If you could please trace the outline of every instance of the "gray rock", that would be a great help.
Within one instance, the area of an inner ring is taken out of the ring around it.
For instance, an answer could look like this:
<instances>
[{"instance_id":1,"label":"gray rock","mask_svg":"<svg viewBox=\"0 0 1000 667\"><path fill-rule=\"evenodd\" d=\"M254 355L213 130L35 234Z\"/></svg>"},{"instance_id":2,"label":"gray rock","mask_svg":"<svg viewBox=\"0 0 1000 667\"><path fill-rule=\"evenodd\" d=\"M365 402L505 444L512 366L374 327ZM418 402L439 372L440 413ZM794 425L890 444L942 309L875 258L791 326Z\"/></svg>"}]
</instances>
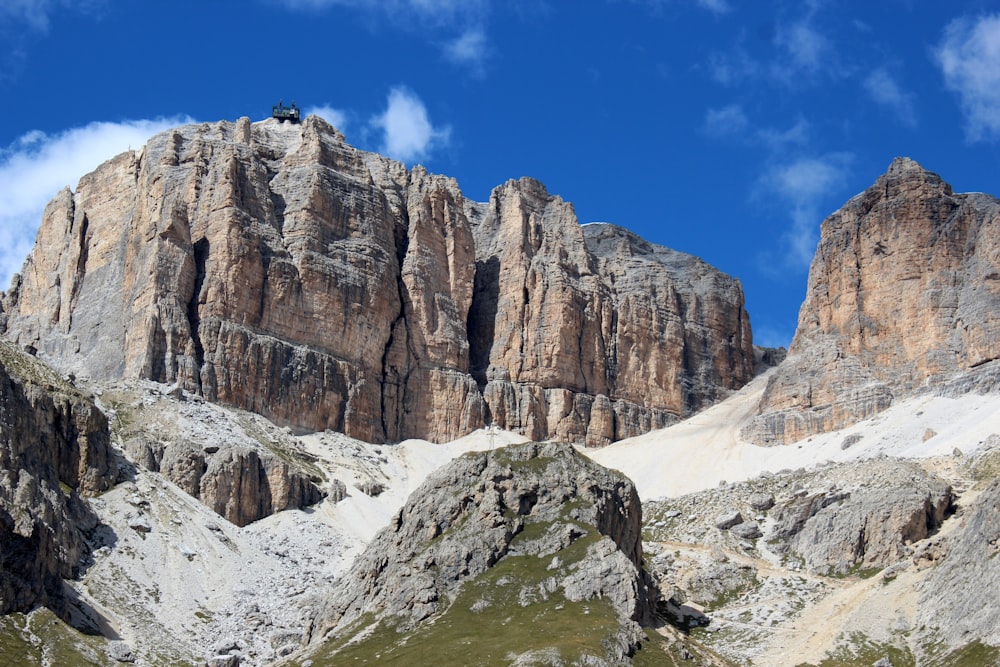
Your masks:
<instances>
[{"instance_id":1,"label":"gray rock","mask_svg":"<svg viewBox=\"0 0 1000 667\"><path fill-rule=\"evenodd\" d=\"M947 542L945 552L920 588L920 599L916 625L924 624L936 630L948 645L959 646L975 638L988 645L1000 645L1000 607L996 601L996 591L1000 589L1000 479L993 479L967 509L963 528Z\"/></svg>"},{"instance_id":2,"label":"gray rock","mask_svg":"<svg viewBox=\"0 0 1000 667\"><path fill-rule=\"evenodd\" d=\"M716 517L714 524L719 530L726 530L731 528L734 526L743 522L742 514L737 510L730 510Z\"/></svg>"},{"instance_id":3,"label":"gray rock","mask_svg":"<svg viewBox=\"0 0 1000 667\"><path fill-rule=\"evenodd\" d=\"M775 502L773 494L767 493L755 493L749 497L748 502L751 508L759 512L769 510L774 506Z\"/></svg>"},{"instance_id":4,"label":"gray rock","mask_svg":"<svg viewBox=\"0 0 1000 667\"><path fill-rule=\"evenodd\" d=\"M128 522L129 527L140 533L150 533L152 530L152 523L146 515L137 515L137 516L130 518Z\"/></svg>"},{"instance_id":5,"label":"gray rock","mask_svg":"<svg viewBox=\"0 0 1000 667\"><path fill-rule=\"evenodd\" d=\"M335 478L330 481L326 491L328 499L333 503L337 503L348 497L348 493L346 485L340 480Z\"/></svg>"},{"instance_id":6,"label":"gray rock","mask_svg":"<svg viewBox=\"0 0 1000 667\"><path fill-rule=\"evenodd\" d=\"M228 654L226 655L219 655L208 658L205 664L205 667L240 667L241 661L240 656L236 654Z\"/></svg>"},{"instance_id":7,"label":"gray rock","mask_svg":"<svg viewBox=\"0 0 1000 667\"><path fill-rule=\"evenodd\" d=\"M382 484L373 480L365 480L358 487L361 492L371 497L377 497L386 490Z\"/></svg>"},{"instance_id":8,"label":"gray rock","mask_svg":"<svg viewBox=\"0 0 1000 667\"><path fill-rule=\"evenodd\" d=\"M111 640L107 646L107 653L108 657L118 662L122 662L131 663L135 662L136 658L132 649L126 642L118 640Z\"/></svg>"},{"instance_id":9,"label":"gray rock","mask_svg":"<svg viewBox=\"0 0 1000 667\"><path fill-rule=\"evenodd\" d=\"M762 533L758 524L752 521L750 522L743 522L733 526L730 530L733 534L742 539L756 539L762 536Z\"/></svg>"},{"instance_id":10,"label":"gray rock","mask_svg":"<svg viewBox=\"0 0 1000 667\"><path fill-rule=\"evenodd\" d=\"M846 436L842 442L840 447L842 450L846 450L863 439L863 436L859 434L851 434L853 435Z\"/></svg>"},{"instance_id":11,"label":"gray rock","mask_svg":"<svg viewBox=\"0 0 1000 667\"><path fill-rule=\"evenodd\" d=\"M779 552L792 552L801 557L809 568L821 573L843 574L852 568L883 568L909 556L910 544L925 538L940 525L952 510L954 495L949 484L911 463L890 459L866 463L869 483L848 493L832 490L792 498L772 512L776 522L771 536L777 541L776 548Z\"/></svg>"}]
</instances>

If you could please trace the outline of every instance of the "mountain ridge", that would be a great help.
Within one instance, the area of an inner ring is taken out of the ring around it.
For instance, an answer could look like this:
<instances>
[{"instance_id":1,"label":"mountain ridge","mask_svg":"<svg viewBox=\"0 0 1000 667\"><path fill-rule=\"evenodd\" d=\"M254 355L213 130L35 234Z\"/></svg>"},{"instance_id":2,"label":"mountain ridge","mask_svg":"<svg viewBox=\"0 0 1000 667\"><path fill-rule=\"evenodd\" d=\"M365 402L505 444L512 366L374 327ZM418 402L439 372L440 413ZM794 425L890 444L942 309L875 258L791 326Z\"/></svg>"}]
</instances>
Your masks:
<instances>
[{"instance_id":1,"label":"mountain ridge","mask_svg":"<svg viewBox=\"0 0 1000 667\"><path fill-rule=\"evenodd\" d=\"M511 180L495 189L488 204L466 201L454 180L352 148L326 121L310 116L300 125L242 120L180 127L154 136L142 150L124 153L82 178L75 194L65 189L47 207L36 245L4 303L7 335L65 370L97 379L144 378L179 385L212 400L249 409L301 430L335 429L369 441L397 441L413 436L446 441L493 422L534 439L555 438L600 445L675 421L743 385L754 374L751 334L739 282L703 265L713 278L689 285L664 262L645 262L645 280L627 289L592 254L571 206L532 179Z\"/></svg>"}]
</instances>

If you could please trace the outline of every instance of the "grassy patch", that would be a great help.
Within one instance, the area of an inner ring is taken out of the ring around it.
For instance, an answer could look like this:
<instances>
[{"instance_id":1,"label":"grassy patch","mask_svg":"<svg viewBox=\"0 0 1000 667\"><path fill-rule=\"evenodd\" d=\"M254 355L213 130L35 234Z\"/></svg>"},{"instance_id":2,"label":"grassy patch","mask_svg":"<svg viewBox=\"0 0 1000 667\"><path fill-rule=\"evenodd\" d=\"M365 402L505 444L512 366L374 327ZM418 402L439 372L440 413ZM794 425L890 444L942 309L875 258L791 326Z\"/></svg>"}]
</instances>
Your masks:
<instances>
[{"instance_id":1,"label":"grassy patch","mask_svg":"<svg viewBox=\"0 0 1000 667\"><path fill-rule=\"evenodd\" d=\"M554 656L568 663L589 656L606 659L608 652L603 644L619 631L619 619L609 600L601 599L574 602L566 599L560 590L544 584L549 578L564 576L568 567L584 558L588 548L602 538L595 529L580 526L586 534L555 554L514 556L508 556L477 578L464 584L448 608L437 617L412 629L404 629L399 621L388 617L374 625L371 617L359 621L352 629L326 645L313 658L315 667L338 665L400 665L433 664L441 667L508 664L523 655ZM668 664L660 642L648 642L641 651L643 662L637 664L658 665ZM550 523L532 521L515 540L529 540L542 536ZM563 562L558 571L547 569L555 555ZM365 635L353 644L346 638L351 635Z\"/></svg>"},{"instance_id":2,"label":"grassy patch","mask_svg":"<svg viewBox=\"0 0 1000 667\"><path fill-rule=\"evenodd\" d=\"M916 667L917 661L908 648L873 642L866 636L860 633L852 633L848 641L837 646L831 655L816 665L808 663L801 663L800 667L868 667L884 657L888 657L894 667Z\"/></svg>"},{"instance_id":3,"label":"grassy patch","mask_svg":"<svg viewBox=\"0 0 1000 667\"><path fill-rule=\"evenodd\" d=\"M946 653L940 645L924 647L927 651L927 655L922 663L929 667L982 667L988 665L1000 665L1000 647L989 646L976 641L960 648Z\"/></svg>"}]
</instances>

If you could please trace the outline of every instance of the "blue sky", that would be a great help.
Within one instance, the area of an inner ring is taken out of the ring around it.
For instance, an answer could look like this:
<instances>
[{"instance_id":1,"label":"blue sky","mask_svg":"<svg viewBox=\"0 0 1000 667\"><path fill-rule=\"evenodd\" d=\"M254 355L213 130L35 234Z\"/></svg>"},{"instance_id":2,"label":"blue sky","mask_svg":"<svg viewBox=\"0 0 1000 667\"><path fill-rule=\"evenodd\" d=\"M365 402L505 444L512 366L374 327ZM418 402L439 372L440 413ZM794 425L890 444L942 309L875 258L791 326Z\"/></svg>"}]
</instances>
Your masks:
<instances>
[{"instance_id":1,"label":"blue sky","mask_svg":"<svg viewBox=\"0 0 1000 667\"><path fill-rule=\"evenodd\" d=\"M697 255L742 281L757 343L787 346L793 333L822 219L875 180L898 154L912 157L962 191L1000 192L1000 2L688 0L277 0L136 2L125 0L1 0L0 16L0 285L6 286L32 245L42 207L53 194L119 151L141 145L153 132L184 122L266 118L279 98L325 116L355 145L455 177L468 197L482 201L506 179L532 175L574 205L581 222L614 221L657 243Z\"/></svg>"}]
</instances>

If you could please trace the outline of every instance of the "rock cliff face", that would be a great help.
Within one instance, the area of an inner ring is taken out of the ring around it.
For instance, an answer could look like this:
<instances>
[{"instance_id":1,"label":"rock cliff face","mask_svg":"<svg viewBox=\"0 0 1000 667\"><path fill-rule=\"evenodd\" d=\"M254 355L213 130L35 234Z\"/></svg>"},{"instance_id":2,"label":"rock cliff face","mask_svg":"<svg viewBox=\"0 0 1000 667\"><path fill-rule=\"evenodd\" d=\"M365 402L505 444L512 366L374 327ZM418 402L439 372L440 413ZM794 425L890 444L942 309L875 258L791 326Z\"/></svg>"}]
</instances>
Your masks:
<instances>
[{"instance_id":1,"label":"rock cliff face","mask_svg":"<svg viewBox=\"0 0 1000 667\"><path fill-rule=\"evenodd\" d=\"M570 602L607 600L623 629L610 632L621 640L616 660L623 660L642 635L635 622L651 621L656 597L650 580L642 568L641 507L633 485L626 477L591 462L568 445L527 443L489 452L467 454L430 476L358 559L314 620L310 633L313 643L341 641L359 630L351 625L361 618L387 620L400 632L413 630L420 623L435 618L434 624L444 623L442 614L474 612L465 630L472 633L474 625L490 635L507 614L538 614L538 603L561 599ZM560 637L543 637L544 646L560 646ZM526 650L527 645L510 644L508 650Z\"/></svg>"},{"instance_id":2,"label":"rock cliff face","mask_svg":"<svg viewBox=\"0 0 1000 667\"><path fill-rule=\"evenodd\" d=\"M980 193L957 194L940 178L909 159L898 158L877 182L823 222L819 246L810 271L807 294L787 361L773 374L756 416L743 435L758 444L778 444L796 441L814 433L841 428L887 408L896 397L953 373L976 368L1000 357L1000 201Z\"/></svg>"},{"instance_id":3,"label":"rock cliff face","mask_svg":"<svg viewBox=\"0 0 1000 667\"><path fill-rule=\"evenodd\" d=\"M775 541L778 553L795 554L807 568L826 574L842 575L854 569L884 568L910 555L910 546L936 532L953 510L954 494L946 482L923 471L917 465L877 461L868 465L867 485L850 491L830 490L793 497L773 510L775 525L768 538Z\"/></svg>"},{"instance_id":4,"label":"rock cliff face","mask_svg":"<svg viewBox=\"0 0 1000 667\"><path fill-rule=\"evenodd\" d=\"M82 532L95 529L99 522L80 494L93 495L112 486L119 472L111 449L107 421L90 400L42 366L5 342L0 341L0 613L29 610L43 604L62 614L64 610L62 579L78 575L82 557L90 553Z\"/></svg>"},{"instance_id":5,"label":"rock cliff face","mask_svg":"<svg viewBox=\"0 0 1000 667\"><path fill-rule=\"evenodd\" d=\"M580 227L570 206L528 178L497 187L487 204L465 200L455 181L356 150L323 120L311 116L302 125L241 121L182 127L157 135L141 151L124 153L82 179L75 193L65 189L47 207L34 250L4 301L7 334L61 368L100 379L143 378L180 385L209 399L251 410L300 429L334 429L368 441L394 441L413 436L445 441L493 421L536 439L559 437L598 446L681 418L747 382L754 372L750 328L738 282L687 256L652 246L613 226Z\"/></svg>"},{"instance_id":6,"label":"rock cliff face","mask_svg":"<svg viewBox=\"0 0 1000 667\"><path fill-rule=\"evenodd\" d=\"M1000 613L993 594L1000 579L1000 560L996 557L1000 549L1000 480L993 479L969 508L969 515L963 530L946 542L940 562L920 588L919 622L937 630L949 645L960 646L971 641L979 641L994 646L1000 644Z\"/></svg>"},{"instance_id":7,"label":"rock cliff face","mask_svg":"<svg viewBox=\"0 0 1000 667\"><path fill-rule=\"evenodd\" d=\"M109 404L116 438L131 461L164 477L232 523L243 526L282 510L302 508L319 502L326 495L317 485L321 478L311 460L301 452L290 434L252 415L236 413L185 394L175 387L167 388L150 383L107 386L101 398Z\"/></svg>"}]
</instances>

